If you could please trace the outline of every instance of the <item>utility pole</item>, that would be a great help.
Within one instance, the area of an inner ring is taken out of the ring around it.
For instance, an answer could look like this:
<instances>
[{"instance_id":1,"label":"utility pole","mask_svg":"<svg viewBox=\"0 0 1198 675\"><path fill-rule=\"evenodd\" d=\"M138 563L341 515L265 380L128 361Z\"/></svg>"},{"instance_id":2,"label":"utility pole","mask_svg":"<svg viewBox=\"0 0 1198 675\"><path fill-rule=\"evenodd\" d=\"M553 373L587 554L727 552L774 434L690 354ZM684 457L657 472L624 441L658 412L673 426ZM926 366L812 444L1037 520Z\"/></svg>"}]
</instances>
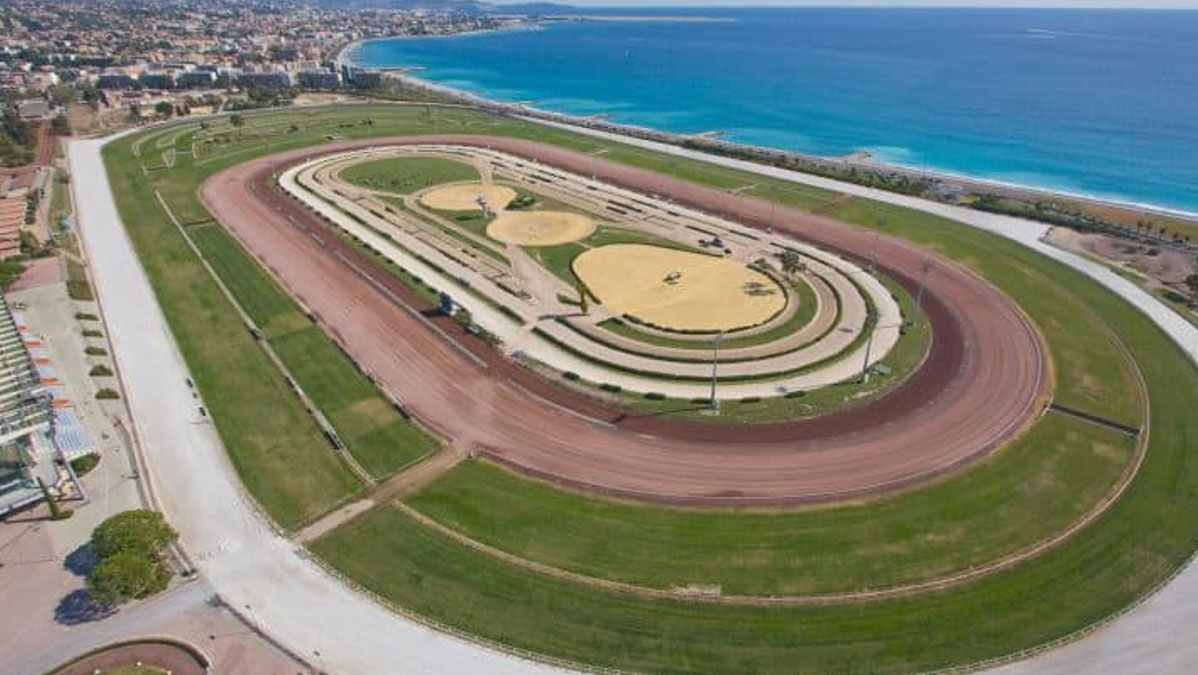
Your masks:
<instances>
[{"instance_id":1,"label":"utility pole","mask_svg":"<svg viewBox=\"0 0 1198 675\"><path fill-rule=\"evenodd\" d=\"M878 317L875 311L868 311L864 327L867 332L867 341L864 360L861 373L860 380L862 384L867 383L869 378L869 364L872 346L872 342Z\"/></svg>"},{"instance_id":2,"label":"utility pole","mask_svg":"<svg viewBox=\"0 0 1198 675\"><path fill-rule=\"evenodd\" d=\"M710 395L712 406L718 416L720 412L720 403L716 396L718 359L718 351L719 345L724 336L724 332L720 331L713 339L712 346L712 374Z\"/></svg>"}]
</instances>

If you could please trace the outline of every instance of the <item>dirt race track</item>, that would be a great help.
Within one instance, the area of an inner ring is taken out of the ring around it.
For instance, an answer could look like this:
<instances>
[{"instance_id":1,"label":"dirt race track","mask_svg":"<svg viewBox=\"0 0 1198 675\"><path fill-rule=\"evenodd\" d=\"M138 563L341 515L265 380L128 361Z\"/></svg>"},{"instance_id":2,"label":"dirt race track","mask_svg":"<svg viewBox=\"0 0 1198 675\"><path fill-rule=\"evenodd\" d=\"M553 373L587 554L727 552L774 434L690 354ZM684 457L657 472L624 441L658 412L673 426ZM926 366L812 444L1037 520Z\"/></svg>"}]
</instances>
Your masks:
<instances>
[{"instance_id":1,"label":"dirt race track","mask_svg":"<svg viewBox=\"0 0 1198 675\"><path fill-rule=\"evenodd\" d=\"M387 144L442 143L490 147L640 191L763 229L770 221L770 204L555 147L517 139L463 136L413 136L341 142L252 160L217 174L200 189L205 204L311 311L365 371L418 418L457 444L530 474L601 493L679 504L772 504L823 501L877 493L924 481L984 456L1027 425L1047 401L1048 366L1035 330L1005 296L969 271L902 241L810 214L778 208L776 228L843 255L875 251L882 271L913 291L921 263L934 258L937 271L928 277L924 304L934 335L932 350L921 368L891 393L871 403L804 420L748 427L716 426L651 416L620 415L509 363L495 350L457 329L450 319L435 317L426 303L335 235L314 214L273 186L272 175L288 166L324 154ZM433 323L453 337L453 345L427 324Z\"/></svg>"}]
</instances>

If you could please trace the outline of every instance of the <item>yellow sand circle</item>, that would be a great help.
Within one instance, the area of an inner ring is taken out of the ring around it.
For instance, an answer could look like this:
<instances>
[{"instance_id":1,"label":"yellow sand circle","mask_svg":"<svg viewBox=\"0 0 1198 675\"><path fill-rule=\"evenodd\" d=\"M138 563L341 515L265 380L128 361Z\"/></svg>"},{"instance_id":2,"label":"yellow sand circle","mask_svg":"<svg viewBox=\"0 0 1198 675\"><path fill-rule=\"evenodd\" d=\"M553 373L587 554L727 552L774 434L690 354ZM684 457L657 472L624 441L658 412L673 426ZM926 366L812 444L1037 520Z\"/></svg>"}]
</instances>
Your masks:
<instances>
[{"instance_id":1,"label":"yellow sand circle","mask_svg":"<svg viewBox=\"0 0 1198 675\"><path fill-rule=\"evenodd\" d=\"M578 256L573 263L574 271L606 309L633 317L658 327L682 331L722 331L758 325L769 320L785 307L788 298L781 287L769 277L733 260L656 246L637 244L613 244L590 250Z\"/></svg>"},{"instance_id":2,"label":"yellow sand circle","mask_svg":"<svg viewBox=\"0 0 1198 675\"><path fill-rule=\"evenodd\" d=\"M420 195L420 202L427 208L445 211L481 211L480 198L484 200L492 212L499 212L518 196L514 189L500 185L476 183L467 183L444 186L427 191Z\"/></svg>"},{"instance_id":3,"label":"yellow sand circle","mask_svg":"<svg viewBox=\"0 0 1198 675\"><path fill-rule=\"evenodd\" d=\"M597 225L591 218L575 213L551 211L534 211L530 212L508 212L499 216L487 227L487 236L499 241L522 246L554 246L585 239L595 231Z\"/></svg>"}]
</instances>

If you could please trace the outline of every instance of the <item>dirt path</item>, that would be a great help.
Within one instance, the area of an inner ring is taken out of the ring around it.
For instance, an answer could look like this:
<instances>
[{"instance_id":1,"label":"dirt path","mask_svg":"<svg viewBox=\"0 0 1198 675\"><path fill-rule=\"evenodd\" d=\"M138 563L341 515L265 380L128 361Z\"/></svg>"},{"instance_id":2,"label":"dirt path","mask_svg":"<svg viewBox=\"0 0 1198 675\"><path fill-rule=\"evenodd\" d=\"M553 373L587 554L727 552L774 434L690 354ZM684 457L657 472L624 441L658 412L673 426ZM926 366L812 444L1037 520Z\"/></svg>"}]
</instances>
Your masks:
<instances>
[{"instance_id":1,"label":"dirt path","mask_svg":"<svg viewBox=\"0 0 1198 675\"><path fill-rule=\"evenodd\" d=\"M461 442L454 444L428 459L407 470L400 473L369 491L366 496L337 509L305 527L294 535L293 541L300 544L306 544L319 538L352 520L389 501L400 499L429 484L458 464L467 455Z\"/></svg>"}]
</instances>

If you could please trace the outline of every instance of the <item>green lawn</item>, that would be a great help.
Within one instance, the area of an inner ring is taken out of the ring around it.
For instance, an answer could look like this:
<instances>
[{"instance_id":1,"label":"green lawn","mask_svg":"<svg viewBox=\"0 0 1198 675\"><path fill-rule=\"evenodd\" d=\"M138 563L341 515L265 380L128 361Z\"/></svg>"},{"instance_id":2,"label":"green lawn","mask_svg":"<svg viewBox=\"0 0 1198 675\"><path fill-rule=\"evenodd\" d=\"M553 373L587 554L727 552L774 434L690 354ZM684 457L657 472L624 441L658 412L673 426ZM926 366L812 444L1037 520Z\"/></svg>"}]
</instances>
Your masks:
<instances>
[{"instance_id":1,"label":"green lawn","mask_svg":"<svg viewBox=\"0 0 1198 675\"><path fill-rule=\"evenodd\" d=\"M1136 420L1138 406L1128 365L1112 335L1112 329L1121 329L1121 325L1105 319L1091 308L1096 303L1081 292L1094 288L1093 284L1057 265L1046 265L1046 258L1013 243L1002 242L995 248L987 248L988 237L976 230L921 212L854 198L830 214L834 217L873 228L882 217L886 220L883 231L915 242L953 258L987 278L1014 299L1040 328L1049 346L1058 382L1055 400L1059 403L1124 423Z\"/></svg>"},{"instance_id":2,"label":"green lawn","mask_svg":"<svg viewBox=\"0 0 1198 675\"><path fill-rule=\"evenodd\" d=\"M85 269L78 261L67 255L64 259L67 273L67 289L69 297L74 300L87 301L92 301L95 297Z\"/></svg>"},{"instance_id":3,"label":"green lawn","mask_svg":"<svg viewBox=\"0 0 1198 675\"><path fill-rule=\"evenodd\" d=\"M220 225L212 222L189 228L188 233L225 284L231 290L246 313L267 333L280 333L308 323L306 317L300 316L301 321L297 321L298 309L294 302L270 278L264 269L245 253L238 242Z\"/></svg>"},{"instance_id":4,"label":"green lawn","mask_svg":"<svg viewBox=\"0 0 1198 675\"><path fill-rule=\"evenodd\" d=\"M332 344L317 326L309 327L270 339L278 355L288 364L293 375L328 418L355 459L376 479L387 477L436 452L440 445L438 441L411 423L403 420L367 379L356 369L351 360Z\"/></svg>"},{"instance_id":5,"label":"green lawn","mask_svg":"<svg viewBox=\"0 0 1198 675\"><path fill-rule=\"evenodd\" d=\"M342 180L367 189L403 194L407 194L445 183L480 180L477 170L469 164L442 158L426 157L397 157L364 162L350 166L341 171L339 175Z\"/></svg>"}]
</instances>

